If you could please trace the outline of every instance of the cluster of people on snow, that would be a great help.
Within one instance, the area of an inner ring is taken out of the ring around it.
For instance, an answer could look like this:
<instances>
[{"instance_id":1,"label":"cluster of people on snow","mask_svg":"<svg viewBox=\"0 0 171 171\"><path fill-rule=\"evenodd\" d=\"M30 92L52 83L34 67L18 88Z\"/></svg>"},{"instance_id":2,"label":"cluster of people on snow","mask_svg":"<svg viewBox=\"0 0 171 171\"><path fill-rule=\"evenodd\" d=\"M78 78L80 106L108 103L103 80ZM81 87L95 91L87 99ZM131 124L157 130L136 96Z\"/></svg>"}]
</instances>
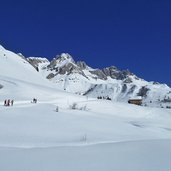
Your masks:
<instances>
[{"instance_id":1,"label":"cluster of people on snow","mask_svg":"<svg viewBox=\"0 0 171 171\"><path fill-rule=\"evenodd\" d=\"M35 98L34 97L32 103L37 103L37 99Z\"/></svg>"},{"instance_id":2,"label":"cluster of people on snow","mask_svg":"<svg viewBox=\"0 0 171 171\"><path fill-rule=\"evenodd\" d=\"M4 100L4 106L13 106L14 102L14 100L7 99L9 100Z\"/></svg>"},{"instance_id":3,"label":"cluster of people on snow","mask_svg":"<svg viewBox=\"0 0 171 171\"><path fill-rule=\"evenodd\" d=\"M14 102L13 98L12 100L10 99L5 99L4 102L4 106L13 106ZM37 103L37 99L36 98L32 98L34 99L30 102L33 103Z\"/></svg>"},{"instance_id":4,"label":"cluster of people on snow","mask_svg":"<svg viewBox=\"0 0 171 171\"><path fill-rule=\"evenodd\" d=\"M97 99L101 99L110 100L112 99L108 96L104 97L105 96L98 96Z\"/></svg>"}]
</instances>

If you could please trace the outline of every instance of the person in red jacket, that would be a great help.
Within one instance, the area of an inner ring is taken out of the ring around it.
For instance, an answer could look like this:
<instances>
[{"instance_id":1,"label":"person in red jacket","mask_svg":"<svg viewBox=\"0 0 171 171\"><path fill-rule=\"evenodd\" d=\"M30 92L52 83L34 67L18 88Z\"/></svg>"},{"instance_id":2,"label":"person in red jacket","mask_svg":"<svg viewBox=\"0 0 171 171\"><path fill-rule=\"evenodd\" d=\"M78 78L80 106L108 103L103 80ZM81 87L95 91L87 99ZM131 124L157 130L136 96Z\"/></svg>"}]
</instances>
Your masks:
<instances>
[{"instance_id":1,"label":"person in red jacket","mask_svg":"<svg viewBox=\"0 0 171 171\"><path fill-rule=\"evenodd\" d=\"M7 100L4 100L4 106L8 105L7 104Z\"/></svg>"}]
</instances>

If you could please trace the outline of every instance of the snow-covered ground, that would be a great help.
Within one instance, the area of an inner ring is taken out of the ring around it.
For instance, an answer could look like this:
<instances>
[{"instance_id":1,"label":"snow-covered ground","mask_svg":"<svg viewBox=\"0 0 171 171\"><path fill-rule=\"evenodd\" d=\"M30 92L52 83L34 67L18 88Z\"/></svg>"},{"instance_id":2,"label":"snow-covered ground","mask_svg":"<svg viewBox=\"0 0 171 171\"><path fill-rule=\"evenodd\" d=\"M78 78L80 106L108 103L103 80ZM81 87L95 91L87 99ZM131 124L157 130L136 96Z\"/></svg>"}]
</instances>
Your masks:
<instances>
[{"instance_id":1,"label":"snow-covered ground","mask_svg":"<svg viewBox=\"0 0 171 171\"><path fill-rule=\"evenodd\" d=\"M32 148L28 149L16 148L0 148L0 164L1 170L6 171L56 171L58 170L61 171L116 171L170 171L171 166L170 161L171 147L170 149L171 140L157 140L155 141L138 141L132 142L114 143L110 143L100 144L88 146L64 146L48 148Z\"/></svg>"},{"instance_id":2,"label":"snow-covered ground","mask_svg":"<svg viewBox=\"0 0 171 171\"><path fill-rule=\"evenodd\" d=\"M59 90L52 84L38 74L35 69L30 67L24 59L0 47L0 128L0 170L5 171L57 171L114 171L171 171L170 159L171 155L171 110L158 108L142 107L124 103L101 100L76 95ZM4 106L3 104L5 99L14 99L14 106ZM37 104L31 103L33 98L39 99ZM58 106L59 111L55 112Z\"/></svg>"},{"instance_id":3,"label":"snow-covered ground","mask_svg":"<svg viewBox=\"0 0 171 171\"><path fill-rule=\"evenodd\" d=\"M121 171L125 170L132 171L136 170L145 171L166 171L171 169L170 159L171 155L171 110L139 107L122 103L118 103L114 104L100 100L87 99L88 101L81 99L77 101L75 97L69 99L66 98L48 101L39 101L38 104L33 104L28 101L16 101L13 107L8 107L2 106L2 101L0 108L0 167L2 171L21 170L29 171L56 170L64 171L73 170L73 171L88 170L96 171L113 170ZM87 111L68 109L73 102L78 102L78 108L87 105ZM59 106L59 112L56 112L56 106Z\"/></svg>"}]
</instances>

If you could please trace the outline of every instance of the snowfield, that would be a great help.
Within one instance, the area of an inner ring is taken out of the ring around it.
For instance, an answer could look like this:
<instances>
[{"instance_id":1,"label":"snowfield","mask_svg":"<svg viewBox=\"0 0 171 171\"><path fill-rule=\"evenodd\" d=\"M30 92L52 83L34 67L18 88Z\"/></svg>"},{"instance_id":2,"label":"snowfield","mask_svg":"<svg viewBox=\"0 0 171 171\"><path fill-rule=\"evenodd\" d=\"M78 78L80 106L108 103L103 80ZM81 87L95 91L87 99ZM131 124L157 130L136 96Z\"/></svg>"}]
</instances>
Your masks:
<instances>
[{"instance_id":1,"label":"snowfield","mask_svg":"<svg viewBox=\"0 0 171 171\"><path fill-rule=\"evenodd\" d=\"M171 140L158 140L152 141L137 141L133 142L113 143L107 143L88 146L64 146L48 148L32 148L28 149L16 148L0 148L0 165L3 171L15 170L20 171L54 171L58 170L63 171L71 171L69 170L78 171L88 171L86 170L95 171L115 171L113 170L122 171L170 171L171 166L170 161L171 147L170 149Z\"/></svg>"},{"instance_id":2,"label":"snowfield","mask_svg":"<svg viewBox=\"0 0 171 171\"><path fill-rule=\"evenodd\" d=\"M171 165L170 161L171 155L171 110L167 109L144 107L119 102L115 102L71 94L60 90L44 78L21 57L0 47L0 142L0 170L5 171L76 171L167 171L171 171ZM4 106L4 99L14 99L14 106ZM33 98L38 98L38 104L31 103ZM59 111L56 111L57 106Z\"/></svg>"}]
</instances>

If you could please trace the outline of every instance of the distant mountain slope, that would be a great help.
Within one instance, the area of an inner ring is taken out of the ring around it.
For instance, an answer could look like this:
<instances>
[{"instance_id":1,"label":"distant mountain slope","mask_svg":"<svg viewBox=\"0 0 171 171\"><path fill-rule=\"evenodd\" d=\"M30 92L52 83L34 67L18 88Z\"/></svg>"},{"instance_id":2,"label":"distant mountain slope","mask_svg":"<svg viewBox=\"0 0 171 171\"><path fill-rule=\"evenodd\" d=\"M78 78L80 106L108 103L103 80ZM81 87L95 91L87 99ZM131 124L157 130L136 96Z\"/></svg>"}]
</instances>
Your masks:
<instances>
[{"instance_id":1,"label":"distant mountain slope","mask_svg":"<svg viewBox=\"0 0 171 171\"><path fill-rule=\"evenodd\" d=\"M0 47L0 100L4 100L8 98L18 100L30 100L30 101L35 97L39 99L45 99L44 96L47 99L52 98L49 96L51 96L56 92L58 92L58 89L50 82L46 79L39 73L33 67L26 59L25 57L20 54L16 54L12 52L7 50L1 46Z\"/></svg>"},{"instance_id":2,"label":"distant mountain slope","mask_svg":"<svg viewBox=\"0 0 171 171\"><path fill-rule=\"evenodd\" d=\"M63 54L59 55L50 62L44 58L37 58L32 57L27 59L42 75L52 82L56 84L56 86L62 90L66 90L66 91L74 93L98 98L99 97L106 98L110 99L114 101L123 101L127 102L131 98L137 98L137 96L141 96L143 99L143 105L151 106L164 107L171 108L171 88L164 84L160 84L156 82L148 82L140 78L139 78L128 70L119 70L117 67L113 66L101 69L94 69L88 66L85 62L81 61L75 62L72 56L66 53L61 53Z\"/></svg>"},{"instance_id":3,"label":"distant mountain slope","mask_svg":"<svg viewBox=\"0 0 171 171\"><path fill-rule=\"evenodd\" d=\"M7 50L1 46L0 49L0 75L21 80L33 83L38 83L36 84L42 83L46 85L50 85L47 81L46 79L45 79L37 72L35 70L25 58L20 54L16 54L12 52Z\"/></svg>"}]
</instances>

